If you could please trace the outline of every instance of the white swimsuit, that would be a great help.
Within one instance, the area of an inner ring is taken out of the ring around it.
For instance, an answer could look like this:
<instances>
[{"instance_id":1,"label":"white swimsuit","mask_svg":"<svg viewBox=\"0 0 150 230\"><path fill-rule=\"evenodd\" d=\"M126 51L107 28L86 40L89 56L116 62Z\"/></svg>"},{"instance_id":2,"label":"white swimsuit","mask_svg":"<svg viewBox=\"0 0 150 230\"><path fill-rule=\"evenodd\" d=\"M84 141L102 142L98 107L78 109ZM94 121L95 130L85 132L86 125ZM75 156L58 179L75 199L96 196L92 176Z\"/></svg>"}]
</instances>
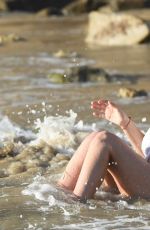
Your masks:
<instances>
[{"instance_id":1,"label":"white swimsuit","mask_svg":"<svg viewBox=\"0 0 150 230\"><path fill-rule=\"evenodd\" d=\"M142 143L141 147L146 159L149 160L150 158L150 128L149 128L144 137L142 141Z\"/></svg>"}]
</instances>

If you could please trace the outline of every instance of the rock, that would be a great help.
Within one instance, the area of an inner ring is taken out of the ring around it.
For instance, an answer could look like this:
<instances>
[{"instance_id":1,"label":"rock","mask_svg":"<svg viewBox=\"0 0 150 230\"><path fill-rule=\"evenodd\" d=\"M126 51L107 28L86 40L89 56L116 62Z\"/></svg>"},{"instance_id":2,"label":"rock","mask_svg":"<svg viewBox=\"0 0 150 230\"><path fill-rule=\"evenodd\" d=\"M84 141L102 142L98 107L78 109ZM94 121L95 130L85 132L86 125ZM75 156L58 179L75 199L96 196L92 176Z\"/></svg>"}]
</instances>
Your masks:
<instances>
[{"instance_id":1,"label":"rock","mask_svg":"<svg viewBox=\"0 0 150 230\"><path fill-rule=\"evenodd\" d=\"M51 7L43 9L39 11L38 11L36 15L40 17L46 17L51 15L55 15L59 16L63 14L62 13L60 9L54 8L49 8Z\"/></svg>"},{"instance_id":2,"label":"rock","mask_svg":"<svg viewBox=\"0 0 150 230\"><path fill-rule=\"evenodd\" d=\"M5 0L0 0L0 11L7 11L8 9L7 4Z\"/></svg>"},{"instance_id":3,"label":"rock","mask_svg":"<svg viewBox=\"0 0 150 230\"><path fill-rule=\"evenodd\" d=\"M59 161L65 160L69 161L67 160L70 160L70 157L64 154L58 153L57 152L56 157Z\"/></svg>"},{"instance_id":4,"label":"rock","mask_svg":"<svg viewBox=\"0 0 150 230\"><path fill-rule=\"evenodd\" d=\"M8 175L8 174L7 170L12 162L12 159L11 159L7 157L8 158L5 158L1 160L0 161L0 177L7 177Z\"/></svg>"},{"instance_id":5,"label":"rock","mask_svg":"<svg viewBox=\"0 0 150 230\"><path fill-rule=\"evenodd\" d=\"M68 160L63 160L59 162L58 161L58 166L64 167L68 164Z\"/></svg>"},{"instance_id":6,"label":"rock","mask_svg":"<svg viewBox=\"0 0 150 230\"><path fill-rule=\"evenodd\" d=\"M52 157L54 158L50 161L50 163L55 162L56 163L60 161L60 159L56 157Z\"/></svg>"},{"instance_id":7,"label":"rock","mask_svg":"<svg viewBox=\"0 0 150 230\"><path fill-rule=\"evenodd\" d=\"M51 82L56 83L63 83L80 82L85 82L89 81L94 82L100 82L105 83L103 82L108 82L110 81L110 77L107 72L103 69L99 68L89 68L91 67L84 65L86 66L75 66L68 68L64 70L64 73L50 73L48 76Z\"/></svg>"},{"instance_id":8,"label":"rock","mask_svg":"<svg viewBox=\"0 0 150 230\"><path fill-rule=\"evenodd\" d=\"M32 160L28 160L26 164L27 171L29 168L35 168L40 166L40 163L38 159L30 159Z\"/></svg>"},{"instance_id":9,"label":"rock","mask_svg":"<svg viewBox=\"0 0 150 230\"><path fill-rule=\"evenodd\" d=\"M29 161L27 160L32 159L40 155L41 153L40 151L42 150L40 149L37 147L37 148L34 146L27 146L21 151L22 152L15 157L16 160L20 160L24 162Z\"/></svg>"},{"instance_id":10,"label":"rock","mask_svg":"<svg viewBox=\"0 0 150 230\"><path fill-rule=\"evenodd\" d=\"M89 76L88 78L90 82L94 82L105 83L110 82L110 78L108 74L104 69L98 68L93 68L89 69Z\"/></svg>"},{"instance_id":11,"label":"rock","mask_svg":"<svg viewBox=\"0 0 150 230\"><path fill-rule=\"evenodd\" d=\"M64 7L62 11L64 15L73 14L79 14L89 12L95 10L96 10L100 7L106 4L107 2L107 0L76 0Z\"/></svg>"},{"instance_id":12,"label":"rock","mask_svg":"<svg viewBox=\"0 0 150 230\"><path fill-rule=\"evenodd\" d=\"M0 158L6 157L7 155L11 155L12 156L16 154L13 152L14 150L14 143L10 142L4 142L2 146L0 148Z\"/></svg>"},{"instance_id":13,"label":"rock","mask_svg":"<svg viewBox=\"0 0 150 230\"><path fill-rule=\"evenodd\" d=\"M66 75L61 73L49 73L48 76L47 76L50 81L50 82L55 83L61 84L60 83L62 84L63 83L69 83L70 82L70 78L69 80L67 76L66 78Z\"/></svg>"},{"instance_id":14,"label":"rock","mask_svg":"<svg viewBox=\"0 0 150 230\"><path fill-rule=\"evenodd\" d=\"M13 33L6 35L1 35L0 38L0 44L3 44L12 42L16 42L25 41L26 39L17 35Z\"/></svg>"},{"instance_id":15,"label":"rock","mask_svg":"<svg viewBox=\"0 0 150 230\"><path fill-rule=\"evenodd\" d=\"M0 169L0 178L3 178L8 176L6 170L4 169Z\"/></svg>"},{"instance_id":16,"label":"rock","mask_svg":"<svg viewBox=\"0 0 150 230\"><path fill-rule=\"evenodd\" d=\"M54 57L63 58L69 57L67 56L69 55L62 50L59 50L53 54Z\"/></svg>"},{"instance_id":17,"label":"rock","mask_svg":"<svg viewBox=\"0 0 150 230\"><path fill-rule=\"evenodd\" d=\"M47 145L47 147L46 145L43 149L43 152L48 159L51 160L55 155L55 151L52 147Z\"/></svg>"},{"instance_id":18,"label":"rock","mask_svg":"<svg viewBox=\"0 0 150 230\"><path fill-rule=\"evenodd\" d=\"M44 155L42 155L38 158L43 162L48 162L50 160L48 156Z\"/></svg>"},{"instance_id":19,"label":"rock","mask_svg":"<svg viewBox=\"0 0 150 230\"><path fill-rule=\"evenodd\" d=\"M146 91L144 90L138 90L130 88L120 88L118 94L118 96L124 98L129 97L130 98L143 96L147 96L148 95Z\"/></svg>"},{"instance_id":20,"label":"rock","mask_svg":"<svg viewBox=\"0 0 150 230\"><path fill-rule=\"evenodd\" d=\"M12 175L24 172L25 170L25 166L22 164L24 163L22 163L18 161L19 162L12 162L8 168L8 170L7 170L9 175Z\"/></svg>"},{"instance_id":21,"label":"rock","mask_svg":"<svg viewBox=\"0 0 150 230\"><path fill-rule=\"evenodd\" d=\"M145 6L145 2L147 1L143 0L112 0L114 1L110 0L109 3L112 9L112 10L117 11L130 9L137 8L141 8Z\"/></svg>"},{"instance_id":22,"label":"rock","mask_svg":"<svg viewBox=\"0 0 150 230\"><path fill-rule=\"evenodd\" d=\"M149 29L147 25L140 19L131 15L127 14L121 14L117 13L107 14L95 12L93 12L89 14L89 21L88 32L86 38L86 42L98 45L112 46L131 45L139 43L146 38L149 34Z\"/></svg>"},{"instance_id":23,"label":"rock","mask_svg":"<svg viewBox=\"0 0 150 230\"><path fill-rule=\"evenodd\" d=\"M65 51L61 49L56 52L52 54L54 55L52 56L59 58L80 58L81 56L79 53L75 52L65 52Z\"/></svg>"}]
</instances>

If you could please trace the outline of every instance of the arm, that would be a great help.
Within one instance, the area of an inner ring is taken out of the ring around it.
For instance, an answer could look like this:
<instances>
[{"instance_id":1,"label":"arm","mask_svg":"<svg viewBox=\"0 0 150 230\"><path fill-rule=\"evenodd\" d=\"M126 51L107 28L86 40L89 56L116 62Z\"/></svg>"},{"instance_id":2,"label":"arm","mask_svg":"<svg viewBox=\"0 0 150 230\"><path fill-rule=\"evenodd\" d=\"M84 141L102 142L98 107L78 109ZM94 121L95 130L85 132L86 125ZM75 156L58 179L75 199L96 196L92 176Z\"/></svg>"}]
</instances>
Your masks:
<instances>
[{"instance_id":1,"label":"arm","mask_svg":"<svg viewBox=\"0 0 150 230\"><path fill-rule=\"evenodd\" d=\"M130 120L126 128L124 128L121 126L120 126L128 138L136 152L142 156L144 156L143 152L142 151L141 146L144 135L141 131L141 130L136 127L135 123L131 120Z\"/></svg>"},{"instance_id":2,"label":"arm","mask_svg":"<svg viewBox=\"0 0 150 230\"><path fill-rule=\"evenodd\" d=\"M141 145L144 134L137 128L135 124L121 108L115 104L107 100L99 100L91 103L91 108L95 110L94 111L93 115L97 117L103 118L119 126L124 132L128 138L133 147L137 153L143 156L143 153L141 149Z\"/></svg>"}]
</instances>

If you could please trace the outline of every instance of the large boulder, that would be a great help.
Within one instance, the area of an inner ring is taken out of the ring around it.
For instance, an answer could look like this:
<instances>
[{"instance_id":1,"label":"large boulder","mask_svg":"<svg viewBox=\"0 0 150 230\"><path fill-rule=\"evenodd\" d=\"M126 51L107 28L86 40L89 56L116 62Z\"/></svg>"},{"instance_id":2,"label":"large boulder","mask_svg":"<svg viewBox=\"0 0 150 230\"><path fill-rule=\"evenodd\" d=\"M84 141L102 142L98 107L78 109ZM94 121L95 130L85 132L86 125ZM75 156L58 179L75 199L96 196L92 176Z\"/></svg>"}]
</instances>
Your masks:
<instances>
[{"instance_id":1,"label":"large boulder","mask_svg":"<svg viewBox=\"0 0 150 230\"><path fill-rule=\"evenodd\" d=\"M147 0L110 0L109 3L113 10L117 11L122 10L137 8L142 8L146 6L147 4L146 5Z\"/></svg>"},{"instance_id":2,"label":"large boulder","mask_svg":"<svg viewBox=\"0 0 150 230\"><path fill-rule=\"evenodd\" d=\"M65 15L70 14L79 14L94 11L92 10L96 10L100 7L106 5L107 1L108 0L77 0L75 1L74 1L67 5L63 8L63 12Z\"/></svg>"},{"instance_id":3,"label":"large boulder","mask_svg":"<svg viewBox=\"0 0 150 230\"><path fill-rule=\"evenodd\" d=\"M4 0L0 0L0 11L6 11L8 9L7 6L6 1Z\"/></svg>"},{"instance_id":4,"label":"large boulder","mask_svg":"<svg viewBox=\"0 0 150 230\"><path fill-rule=\"evenodd\" d=\"M91 12L89 15L89 23L87 35L86 40L86 42L98 45L102 45L106 46L111 45L111 46L116 45L116 46L125 45L131 45L139 43L146 38L149 34L149 29L148 27L141 19L128 14L115 13L107 14L96 12Z\"/></svg>"}]
</instances>

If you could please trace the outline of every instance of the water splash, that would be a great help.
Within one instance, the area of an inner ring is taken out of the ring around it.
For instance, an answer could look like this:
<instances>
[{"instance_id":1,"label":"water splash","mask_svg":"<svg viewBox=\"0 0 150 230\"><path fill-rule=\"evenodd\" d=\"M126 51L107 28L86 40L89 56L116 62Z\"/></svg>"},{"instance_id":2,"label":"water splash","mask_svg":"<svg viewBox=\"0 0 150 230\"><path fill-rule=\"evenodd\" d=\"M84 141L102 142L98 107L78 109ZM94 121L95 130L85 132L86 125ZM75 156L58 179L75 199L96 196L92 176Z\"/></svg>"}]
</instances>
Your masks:
<instances>
[{"instance_id":1,"label":"water splash","mask_svg":"<svg viewBox=\"0 0 150 230\"><path fill-rule=\"evenodd\" d=\"M26 130L22 129L16 125L12 124L12 123L7 116L6 116L2 118L0 122L0 141L4 141L6 140L13 141L15 137L16 138L20 136L23 136L28 139L35 139L36 135L31 131L30 130Z\"/></svg>"},{"instance_id":2,"label":"water splash","mask_svg":"<svg viewBox=\"0 0 150 230\"><path fill-rule=\"evenodd\" d=\"M44 141L48 144L52 146L56 146L60 148L69 148L74 146L75 144L75 135L73 134L73 130L77 116L78 115L71 110L69 112L69 116L55 116L44 117L43 123L39 118L35 123L36 125L36 129L38 129L38 131L37 138Z\"/></svg>"},{"instance_id":3,"label":"water splash","mask_svg":"<svg viewBox=\"0 0 150 230\"><path fill-rule=\"evenodd\" d=\"M41 202L41 206L40 206L39 210L43 212L47 212L56 208L56 206L65 217L66 218L68 218L73 215L77 215L80 211L80 209L82 206L82 204L80 204L72 199L71 197L71 193L68 191L69 192L64 192L63 190L58 188L57 186L52 183L51 182L51 177L47 178L39 175L34 178L32 183L27 186L23 191L22 189L22 194L26 196L33 196L36 200Z\"/></svg>"}]
</instances>

